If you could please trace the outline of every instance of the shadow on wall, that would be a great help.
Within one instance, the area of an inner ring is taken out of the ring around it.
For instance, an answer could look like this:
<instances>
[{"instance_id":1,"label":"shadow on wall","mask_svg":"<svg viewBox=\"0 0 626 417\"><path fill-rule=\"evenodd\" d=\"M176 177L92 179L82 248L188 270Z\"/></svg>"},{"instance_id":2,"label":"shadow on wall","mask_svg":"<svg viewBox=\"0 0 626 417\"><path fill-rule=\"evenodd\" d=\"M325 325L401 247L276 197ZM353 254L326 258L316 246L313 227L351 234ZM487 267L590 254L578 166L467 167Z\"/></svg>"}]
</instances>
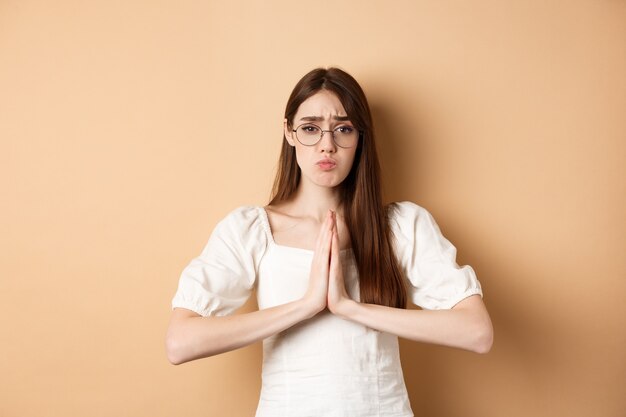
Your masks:
<instances>
[{"instance_id":1,"label":"shadow on wall","mask_svg":"<svg viewBox=\"0 0 626 417\"><path fill-rule=\"evenodd\" d=\"M528 392L528 387L541 388L541 382L558 372L559 352L557 348L548 346L538 335L546 335L554 330L549 320L530 322L525 318L523 301L517 298L513 283L522 282L523 276L516 276L510 269L515 260L493 258L498 255L489 250L489 243L480 239L454 238L455 233L435 216L446 236L454 244L462 240L466 243L457 245L462 256L476 271L484 290L486 304L493 322L495 335L494 346L489 354L481 355L456 349L401 340L400 344L404 375L412 407L416 415L444 416L449 415L481 416L490 415L495 403L502 402L502 408L512 411L537 407L537 416L547 414L541 403L529 406L530 398L520 398L519 392ZM429 166L430 139L425 137L420 124L425 121L418 108L413 107L411 115L403 114L397 102L388 102L389 93L370 100L376 133L377 147L382 170L384 202L408 200L423 206L433 191L428 179L432 170ZM510 397L494 398L487 387L504 383L510 386ZM506 282L497 278L506 277ZM471 403L471 410L465 408Z\"/></svg>"},{"instance_id":2,"label":"shadow on wall","mask_svg":"<svg viewBox=\"0 0 626 417\"><path fill-rule=\"evenodd\" d=\"M421 153L418 148L419 143L418 138L419 134L417 129L402 119L400 114L393 111L393 107L380 100L376 100L370 103L376 136L377 152L380 160L383 192L383 198L385 202L409 200L415 201L415 186L410 184L414 175L415 168L420 166ZM404 141L399 139L404 137Z\"/></svg>"},{"instance_id":3,"label":"shadow on wall","mask_svg":"<svg viewBox=\"0 0 626 417\"><path fill-rule=\"evenodd\" d=\"M419 128L413 127L402 118L402 114L393 110L394 106L382 96L374 97L370 95L370 104L376 134L377 150L380 161L383 186L383 201L388 202L409 200L421 204L417 186L413 181L416 177L415 172L419 171L419 159L422 154L419 150L420 137ZM444 401L449 385L449 376L438 369L442 367L438 364L443 358L439 347L426 346L415 342L400 340L404 376L413 410L418 415L428 415L439 411L431 405Z\"/></svg>"},{"instance_id":4,"label":"shadow on wall","mask_svg":"<svg viewBox=\"0 0 626 417\"><path fill-rule=\"evenodd\" d=\"M377 146L382 171L384 195L385 202L408 200L429 208L424 201L429 190L427 161L428 149L424 131L421 126L419 109L412 108L413 114L409 117L402 112L397 102L391 102L388 93L370 100L377 137ZM401 339L400 344L404 376L412 407L416 415L455 415L453 408L447 406L452 398L455 402L460 400L458 391L464 396L465 390L457 390L454 386L467 381L475 382L463 375L467 363L484 362L484 358L472 353L460 351L439 346L428 345ZM485 277L480 276L481 281L484 285ZM411 306L414 310L419 308Z\"/></svg>"}]
</instances>

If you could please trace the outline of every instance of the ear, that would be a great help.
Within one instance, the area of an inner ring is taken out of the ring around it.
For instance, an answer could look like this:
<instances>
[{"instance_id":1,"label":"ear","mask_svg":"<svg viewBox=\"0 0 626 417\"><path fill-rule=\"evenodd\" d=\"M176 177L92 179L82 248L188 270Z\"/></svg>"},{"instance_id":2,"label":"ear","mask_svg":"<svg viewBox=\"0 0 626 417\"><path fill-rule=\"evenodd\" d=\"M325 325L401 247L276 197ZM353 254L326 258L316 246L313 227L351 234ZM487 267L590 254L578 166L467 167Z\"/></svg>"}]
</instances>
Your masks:
<instances>
[{"instance_id":1,"label":"ear","mask_svg":"<svg viewBox=\"0 0 626 417\"><path fill-rule=\"evenodd\" d=\"M287 119L284 119L284 134L285 138L291 147L295 146L295 144L293 136L291 136L295 133L291 131L288 126L288 122Z\"/></svg>"}]
</instances>

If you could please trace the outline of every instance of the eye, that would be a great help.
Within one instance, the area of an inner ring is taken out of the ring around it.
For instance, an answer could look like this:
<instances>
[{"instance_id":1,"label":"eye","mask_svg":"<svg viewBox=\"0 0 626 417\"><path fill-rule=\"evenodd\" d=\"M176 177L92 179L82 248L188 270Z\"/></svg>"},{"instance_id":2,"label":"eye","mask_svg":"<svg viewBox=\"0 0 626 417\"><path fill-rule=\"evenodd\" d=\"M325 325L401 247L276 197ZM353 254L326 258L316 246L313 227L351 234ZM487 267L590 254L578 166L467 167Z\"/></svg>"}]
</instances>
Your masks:
<instances>
[{"instance_id":1,"label":"eye","mask_svg":"<svg viewBox=\"0 0 626 417\"><path fill-rule=\"evenodd\" d=\"M318 134L320 130L320 128L318 126L310 124L306 125L303 125L298 128L298 130L304 133L309 134Z\"/></svg>"},{"instance_id":2,"label":"eye","mask_svg":"<svg viewBox=\"0 0 626 417\"><path fill-rule=\"evenodd\" d=\"M335 132L342 134L349 134L353 133L355 129L353 127L349 126L340 126L335 129Z\"/></svg>"}]
</instances>

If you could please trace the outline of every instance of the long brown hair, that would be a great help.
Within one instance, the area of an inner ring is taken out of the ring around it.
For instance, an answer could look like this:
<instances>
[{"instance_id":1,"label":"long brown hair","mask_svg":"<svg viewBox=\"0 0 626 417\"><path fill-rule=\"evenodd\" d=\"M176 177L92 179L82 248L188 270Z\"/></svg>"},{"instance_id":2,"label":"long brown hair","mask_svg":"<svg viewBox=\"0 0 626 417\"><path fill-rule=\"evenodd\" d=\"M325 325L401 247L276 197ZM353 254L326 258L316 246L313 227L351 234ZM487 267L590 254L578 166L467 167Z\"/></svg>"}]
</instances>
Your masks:
<instances>
[{"instance_id":1,"label":"long brown hair","mask_svg":"<svg viewBox=\"0 0 626 417\"><path fill-rule=\"evenodd\" d=\"M361 133L352 168L348 175L341 185L341 202L344 212L344 219L350 234L352 249L359 273L360 295L361 302L404 308L406 307L406 290L403 277L393 250L387 212L382 203L380 179L380 169L374 139L373 123L368 103L363 91L355 79L347 73L337 68L318 68L307 73L295 86L286 104L285 117L289 129L293 129L293 119L301 103L322 89L337 94L350 120ZM284 136L277 173L274 183L270 204L275 204L289 199L297 189L302 174L296 160L295 148L289 145Z\"/></svg>"}]
</instances>

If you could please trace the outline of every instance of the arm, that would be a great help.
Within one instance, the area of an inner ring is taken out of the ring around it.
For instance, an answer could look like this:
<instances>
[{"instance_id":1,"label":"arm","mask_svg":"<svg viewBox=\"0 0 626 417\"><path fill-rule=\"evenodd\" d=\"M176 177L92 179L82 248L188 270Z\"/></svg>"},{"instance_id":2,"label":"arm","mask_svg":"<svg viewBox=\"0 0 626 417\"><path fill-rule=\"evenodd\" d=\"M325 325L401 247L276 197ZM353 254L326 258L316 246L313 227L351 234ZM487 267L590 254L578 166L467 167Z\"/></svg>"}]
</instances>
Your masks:
<instances>
[{"instance_id":1,"label":"arm","mask_svg":"<svg viewBox=\"0 0 626 417\"><path fill-rule=\"evenodd\" d=\"M304 298L297 301L274 307L245 314L219 317L203 317L192 311L182 308L177 308L173 310L166 338L166 350L169 361L176 365L240 348L266 338L284 330L303 320L313 317L319 308Z\"/></svg>"},{"instance_id":2,"label":"arm","mask_svg":"<svg viewBox=\"0 0 626 417\"><path fill-rule=\"evenodd\" d=\"M437 344L469 350L478 353L486 353L490 350L493 339L493 331L491 321L480 295L474 295L464 299L449 310L407 310L371 304L359 303L350 299L345 299L330 309L333 313L349 320L357 322L374 329L416 341Z\"/></svg>"},{"instance_id":3,"label":"arm","mask_svg":"<svg viewBox=\"0 0 626 417\"><path fill-rule=\"evenodd\" d=\"M330 212L319 233L314 257L312 263L308 290L302 299L274 307L240 315L203 317L192 311L182 308L174 308L166 337L166 351L169 361L173 364L179 364L233 350L267 338L313 316L326 307L328 286L329 263L332 232L332 218Z\"/></svg>"},{"instance_id":4,"label":"arm","mask_svg":"<svg viewBox=\"0 0 626 417\"><path fill-rule=\"evenodd\" d=\"M479 295L473 295L464 299L448 310L408 310L371 304L360 303L350 299L345 289L339 255L339 242L335 226L333 230L329 279L328 306L331 312L346 319L356 322L377 330L389 333L415 341L437 344L469 350L479 353L486 353L490 350L493 339L493 330L490 318L482 299Z\"/></svg>"}]
</instances>

